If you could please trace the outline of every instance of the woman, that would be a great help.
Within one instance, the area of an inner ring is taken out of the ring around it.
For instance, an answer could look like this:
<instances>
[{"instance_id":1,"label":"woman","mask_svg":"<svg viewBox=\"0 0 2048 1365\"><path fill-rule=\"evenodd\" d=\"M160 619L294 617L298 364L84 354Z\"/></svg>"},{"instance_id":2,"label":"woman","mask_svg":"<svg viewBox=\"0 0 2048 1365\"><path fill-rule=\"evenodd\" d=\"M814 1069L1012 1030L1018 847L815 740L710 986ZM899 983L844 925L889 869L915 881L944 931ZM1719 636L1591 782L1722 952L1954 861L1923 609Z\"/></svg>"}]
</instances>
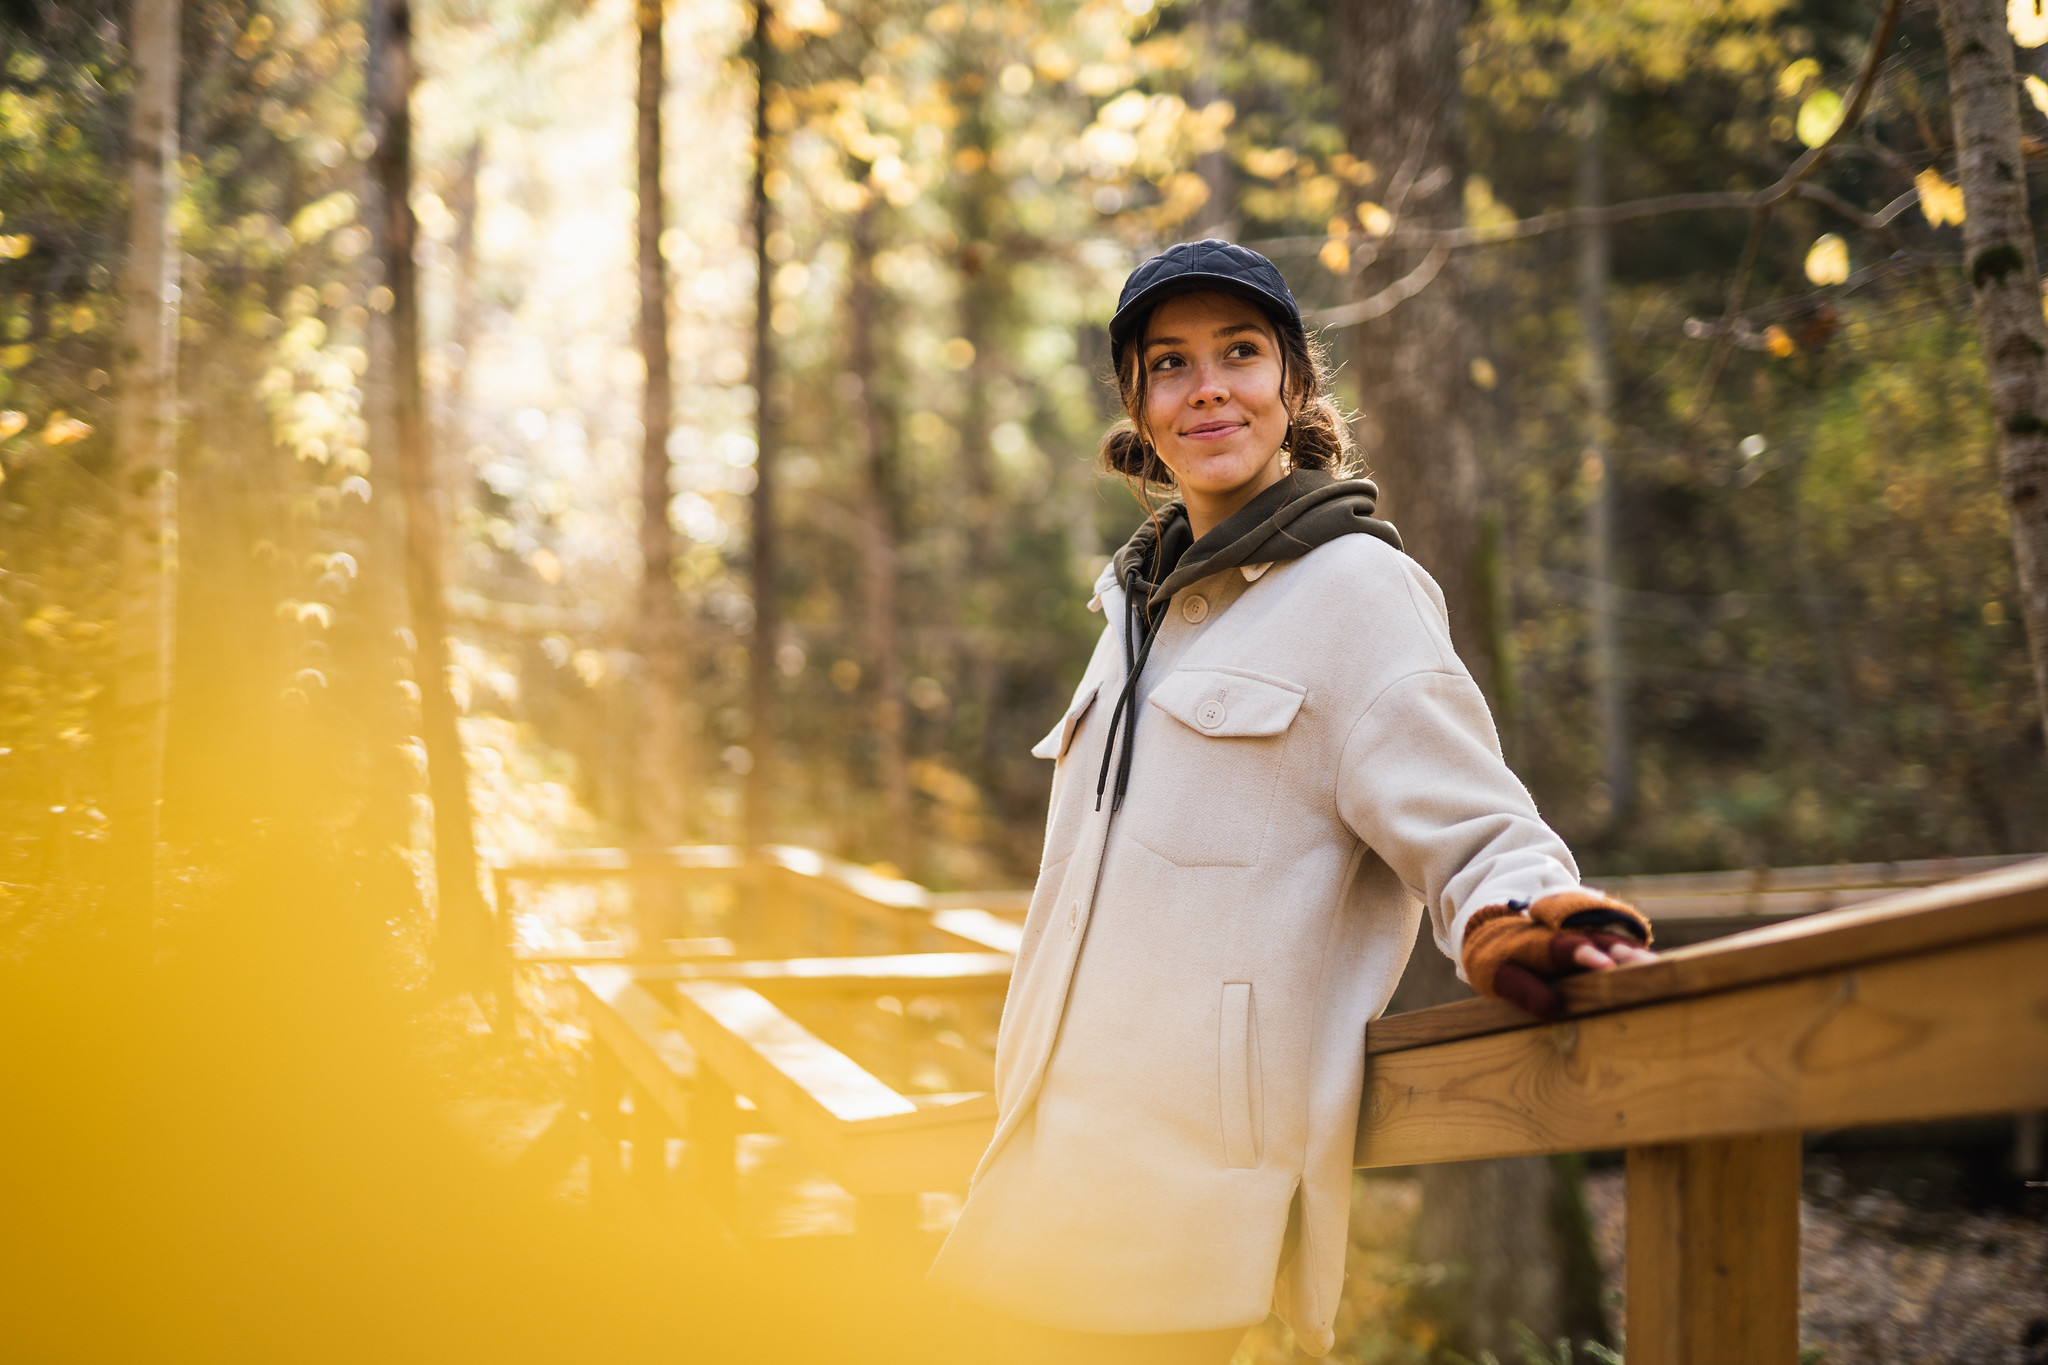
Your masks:
<instances>
[{"instance_id":1,"label":"woman","mask_svg":"<svg viewBox=\"0 0 2048 1365\"><path fill-rule=\"evenodd\" d=\"M1108 624L1067 713L1034 753L1057 762L1043 859L1001 1028L996 1068L999 1126L933 1278L996 1317L1019 1359L1225 1362L1247 1326L1277 1309L1310 1352L1327 1352L1341 1283L1365 1030L1401 977L1420 913L1473 987L1554 1016L1553 976L1647 958L1648 924L1632 909L1580 887L1574 861L1503 760L1483 698L1452 648L1441 592L1374 512L1375 486L1345 477L1349 440L1284 279L1264 256L1217 240L1174 246L1130 276L1109 333L1127 420L1103 441L1110 469L1179 495L1140 526L1095 587Z\"/></svg>"}]
</instances>

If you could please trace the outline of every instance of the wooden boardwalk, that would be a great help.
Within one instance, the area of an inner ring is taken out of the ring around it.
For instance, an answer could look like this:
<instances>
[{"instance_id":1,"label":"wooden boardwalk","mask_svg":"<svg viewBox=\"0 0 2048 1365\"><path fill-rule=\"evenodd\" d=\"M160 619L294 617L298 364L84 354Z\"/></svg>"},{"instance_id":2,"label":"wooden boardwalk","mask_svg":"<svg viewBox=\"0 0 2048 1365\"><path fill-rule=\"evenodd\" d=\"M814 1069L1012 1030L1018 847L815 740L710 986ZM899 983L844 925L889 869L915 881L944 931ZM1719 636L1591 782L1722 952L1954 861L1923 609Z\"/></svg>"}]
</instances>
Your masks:
<instances>
[{"instance_id":1,"label":"wooden boardwalk","mask_svg":"<svg viewBox=\"0 0 2048 1365\"><path fill-rule=\"evenodd\" d=\"M1954 861L1603 882L1667 922L1755 923L1758 927L1666 953L1659 961L1565 982L1566 1021L1540 1026L1501 1002L1475 999L1375 1021L1362 1043L1370 1058L1357 1147L1358 1165L1379 1167L1594 1149L1627 1149L1630 1365L1791 1365L1797 1358L1797 1221L1801 1130L2048 1110L2048 858L1975 868ZM724 880L744 911L734 937L772 950L743 956L730 941L683 940L650 954L582 945L529 953L527 966L571 981L596 1041L587 1108L593 1194L635 1189L656 1208L684 1200L731 1227L740 1223L739 1173L750 1155L824 1173L851 1204L853 1226L920 1259L950 1195L957 1198L994 1128L989 1048L1021 926L1015 897L949 898L799 849L771 848L751 864L729 849L677 849L644 859L602 849L498 870L500 906L518 881L629 879L637 883ZM844 1228L845 1208L819 1223Z\"/></svg>"}]
</instances>

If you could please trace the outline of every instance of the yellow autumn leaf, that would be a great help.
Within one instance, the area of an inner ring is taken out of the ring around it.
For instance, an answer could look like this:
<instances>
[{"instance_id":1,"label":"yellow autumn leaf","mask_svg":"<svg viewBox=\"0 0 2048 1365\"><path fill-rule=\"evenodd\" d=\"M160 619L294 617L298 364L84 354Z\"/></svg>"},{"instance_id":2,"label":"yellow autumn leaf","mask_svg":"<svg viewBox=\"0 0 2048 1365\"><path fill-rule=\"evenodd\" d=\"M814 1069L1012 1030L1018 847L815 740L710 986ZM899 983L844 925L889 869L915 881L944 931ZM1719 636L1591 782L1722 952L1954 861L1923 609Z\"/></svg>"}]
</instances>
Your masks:
<instances>
[{"instance_id":1,"label":"yellow autumn leaf","mask_svg":"<svg viewBox=\"0 0 2048 1365\"><path fill-rule=\"evenodd\" d=\"M1765 330L1764 339L1766 348L1773 357L1784 358L1794 353L1796 347L1791 337L1782 326L1774 324Z\"/></svg>"},{"instance_id":2,"label":"yellow autumn leaf","mask_svg":"<svg viewBox=\"0 0 2048 1365\"><path fill-rule=\"evenodd\" d=\"M2048 82L2044 82L2041 77L2029 74L2024 80L2024 86L2034 106L2045 115L2048 115Z\"/></svg>"},{"instance_id":3,"label":"yellow autumn leaf","mask_svg":"<svg viewBox=\"0 0 2048 1365\"><path fill-rule=\"evenodd\" d=\"M1812 283L1823 286L1840 284L1846 281L1850 272L1850 258L1847 242L1839 234L1827 233L1815 240L1805 259L1805 273Z\"/></svg>"},{"instance_id":4,"label":"yellow autumn leaf","mask_svg":"<svg viewBox=\"0 0 2048 1365\"><path fill-rule=\"evenodd\" d=\"M29 234L0 234L0 259L17 259L26 255L33 247L33 237Z\"/></svg>"},{"instance_id":5,"label":"yellow autumn leaf","mask_svg":"<svg viewBox=\"0 0 2048 1365\"><path fill-rule=\"evenodd\" d=\"M1931 167L1924 170L1915 177L1915 186L1919 192L1922 211L1930 225L1938 227L1946 223L1960 224L1965 221L1965 207L1963 195L1959 186L1947 182L1936 168Z\"/></svg>"},{"instance_id":6,"label":"yellow autumn leaf","mask_svg":"<svg viewBox=\"0 0 2048 1365\"><path fill-rule=\"evenodd\" d=\"M40 438L46 445L61 446L81 441L92 434L93 428L85 422L69 417L66 411L60 409L53 412L45 428L40 434Z\"/></svg>"},{"instance_id":7,"label":"yellow autumn leaf","mask_svg":"<svg viewBox=\"0 0 2048 1365\"><path fill-rule=\"evenodd\" d=\"M27 417L25 413L15 410L0 411L0 440L8 439L21 432L27 424Z\"/></svg>"},{"instance_id":8,"label":"yellow autumn leaf","mask_svg":"<svg viewBox=\"0 0 2048 1365\"><path fill-rule=\"evenodd\" d=\"M1796 117L1795 130L1800 142L1811 148L1822 146L1833 136L1841 121L1843 110L1841 97L1831 89L1823 86L1813 91L1802 104Z\"/></svg>"},{"instance_id":9,"label":"yellow autumn leaf","mask_svg":"<svg viewBox=\"0 0 2048 1365\"><path fill-rule=\"evenodd\" d=\"M2008 30L2020 46L2029 48L2038 47L2048 40L2048 5L2042 0L2008 0L2007 13Z\"/></svg>"},{"instance_id":10,"label":"yellow autumn leaf","mask_svg":"<svg viewBox=\"0 0 2048 1365\"><path fill-rule=\"evenodd\" d=\"M1348 269L1350 262L1350 251L1347 243L1343 239L1333 238L1326 241L1319 253L1319 260L1332 274L1342 274Z\"/></svg>"},{"instance_id":11,"label":"yellow autumn leaf","mask_svg":"<svg viewBox=\"0 0 2048 1365\"><path fill-rule=\"evenodd\" d=\"M1805 87L1807 83L1819 76L1821 69L1818 60L1808 57L1791 62L1781 73L1777 83L1777 92L1780 97L1789 98L1797 96Z\"/></svg>"},{"instance_id":12,"label":"yellow autumn leaf","mask_svg":"<svg viewBox=\"0 0 2048 1365\"><path fill-rule=\"evenodd\" d=\"M1368 201L1360 204L1356 210L1356 215L1366 234L1377 237L1386 235L1392 230L1394 223L1392 214L1379 204Z\"/></svg>"},{"instance_id":13,"label":"yellow autumn leaf","mask_svg":"<svg viewBox=\"0 0 2048 1365\"><path fill-rule=\"evenodd\" d=\"M1282 147L1247 151L1241 158L1243 166L1254 175L1264 179L1276 179L1294 167L1299 158L1292 149Z\"/></svg>"}]
</instances>

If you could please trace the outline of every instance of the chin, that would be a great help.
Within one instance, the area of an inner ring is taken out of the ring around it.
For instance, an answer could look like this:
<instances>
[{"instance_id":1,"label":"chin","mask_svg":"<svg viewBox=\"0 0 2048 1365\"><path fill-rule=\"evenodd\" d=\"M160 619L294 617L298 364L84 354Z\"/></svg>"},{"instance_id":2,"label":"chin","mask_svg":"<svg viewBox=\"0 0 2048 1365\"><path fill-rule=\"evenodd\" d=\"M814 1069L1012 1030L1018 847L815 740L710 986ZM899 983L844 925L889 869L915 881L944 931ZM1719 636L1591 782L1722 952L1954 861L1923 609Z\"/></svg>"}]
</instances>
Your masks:
<instances>
[{"instance_id":1,"label":"chin","mask_svg":"<svg viewBox=\"0 0 2048 1365\"><path fill-rule=\"evenodd\" d=\"M1227 494L1241 487L1257 477L1266 464L1265 460L1246 459L1220 459L1208 461L1188 472L1182 481L1189 487L1204 494Z\"/></svg>"}]
</instances>

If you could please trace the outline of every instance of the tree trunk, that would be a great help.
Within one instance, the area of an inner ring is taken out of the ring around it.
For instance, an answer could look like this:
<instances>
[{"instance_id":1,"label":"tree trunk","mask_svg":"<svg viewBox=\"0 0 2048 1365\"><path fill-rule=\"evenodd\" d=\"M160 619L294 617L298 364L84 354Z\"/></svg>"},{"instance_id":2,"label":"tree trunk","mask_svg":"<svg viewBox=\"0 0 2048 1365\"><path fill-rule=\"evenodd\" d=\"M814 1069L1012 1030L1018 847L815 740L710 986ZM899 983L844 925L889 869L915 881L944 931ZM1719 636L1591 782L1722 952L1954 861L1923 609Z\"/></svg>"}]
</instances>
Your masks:
<instances>
[{"instance_id":1,"label":"tree trunk","mask_svg":"<svg viewBox=\"0 0 2048 1365\"><path fill-rule=\"evenodd\" d=\"M660 244L664 220L661 107L665 81L662 0L638 0L638 255L640 302L639 343L645 370L639 542L642 562L638 609L638 649L643 663L636 796L637 834L645 841L662 846L680 843L686 835L687 768L682 710L685 688L683 623L674 576L675 540L669 517L671 463L667 448L673 409L668 321L668 279Z\"/></svg>"},{"instance_id":2,"label":"tree trunk","mask_svg":"<svg viewBox=\"0 0 2048 1365\"><path fill-rule=\"evenodd\" d=\"M861 547L863 568L864 628L874 696L872 719L885 824L879 846L901 868L914 866L905 747L901 635L896 617L897 554L894 506L894 426L880 390L880 366L874 337L882 295L874 276L877 208L872 199L855 218L852 231L847 310L849 374L857 383L853 424L861 450Z\"/></svg>"},{"instance_id":3,"label":"tree trunk","mask_svg":"<svg viewBox=\"0 0 2048 1365\"><path fill-rule=\"evenodd\" d=\"M1608 794L1606 825L1611 830L1622 820L1633 794L1633 775L1625 710L1626 678L1620 639L1613 565L1616 477L1613 448L1614 394L1612 342L1607 307L1610 278L1610 228L1596 221L1581 228L1578 235L1577 302L1584 346L1586 413L1583 471L1588 485L1585 524L1587 599L1591 619L1592 675L1602 779ZM1604 139L1607 121L1607 94L1597 81L1589 79L1581 101L1577 174L1579 203L1590 208L1604 204Z\"/></svg>"},{"instance_id":4,"label":"tree trunk","mask_svg":"<svg viewBox=\"0 0 2048 1365\"><path fill-rule=\"evenodd\" d=\"M772 324L772 264L767 247L772 223L768 187L772 132L769 122L773 50L769 34L772 16L769 0L756 0L751 46L757 80L751 213L757 272L753 354L753 381L756 399L756 485L752 497L751 575L754 613L749 674L751 766L746 778L745 839L749 851L773 841L775 715L779 616L776 598L776 541L774 483L777 426L774 393L776 381Z\"/></svg>"},{"instance_id":5,"label":"tree trunk","mask_svg":"<svg viewBox=\"0 0 2048 1365\"><path fill-rule=\"evenodd\" d=\"M456 225L450 246L453 258L454 290L452 313L452 354L448 368L447 403L458 413L462 412L468 396L468 379L478 327L476 228L478 205L478 186L484 151L481 138L474 139L463 154L447 200Z\"/></svg>"},{"instance_id":6,"label":"tree trunk","mask_svg":"<svg viewBox=\"0 0 2048 1365\"><path fill-rule=\"evenodd\" d=\"M1399 527L1407 549L1435 578L1445 594L1456 649L1482 683L1492 677L1484 646L1476 557L1480 519L1480 471L1464 409L1468 398L1470 359L1455 259L1442 267L1428 287L1380 319L1361 324L1354 337L1350 365L1357 386L1362 450L1382 493L1381 511ZM1422 0L1400 5L1343 0L1332 11L1339 116L1351 153L1378 169L1370 191L1407 227L1461 226L1465 163L1457 43L1468 0ZM1420 251L1386 251L1363 271L1362 292L1369 296L1424 263Z\"/></svg>"},{"instance_id":7,"label":"tree trunk","mask_svg":"<svg viewBox=\"0 0 2048 1365\"><path fill-rule=\"evenodd\" d=\"M1438 580L1449 608L1454 645L1483 686L1497 675L1487 647L1480 552L1480 470L1468 420L1470 357L1460 284L1453 264L1446 264L1427 287L1385 317L1361 325L1352 348L1365 453L1383 492L1383 512L1399 526L1408 550ZM1573 1222L1577 1185L1552 1161L1527 1159L1426 1167L1415 1239L1416 1256L1451 1272L1424 1300L1447 1344L1472 1356L1482 1349L1511 1357L1510 1322L1521 1322L1544 1338L1601 1336L1596 1281L1572 1270L1592 1262L1583 1219ZM1379 172L1369 192L1408 226L1452 227L1462 223L1465 170L1457 43L1468 8L1465 0L1420 0L1406 5L1341 0L1332 13L1339 115L1353 153ZM1392 1009L1413 1009L1469 995L1424 929ZM1362 290L1368 296L1423 265L1423 252L1388 252L1364 270Z\"/></svg>"},{"instance_id":8,"label":"tree trunk","mask_svg":"<svg viewBox=\"0 0 2048 1365\"><path fill-rule=\"evenodd\" d=\"M135 77L129 116L130 246L123 281L124 303L114 483L119 501L117 632L111 708L108 810L111 835L105 902L106 932L121 951L146 960L153 938L162 788L174 630L177 550L175 422L179 256L171 209L177 187L180 8L178 0L134 0L127 49Z\"/></svg>"},{"instance_id":9,"label":"tree trunk","mask_svg":"<svg viewBox=\"0 0 2048 1365\"><path fill-rule=\"evenodd\" d=\"M1939 17L1948 55L1950 97L1966 217L1963 227L1965 269L1972 288L1979 337L1999 438L2002 489L2011 522L2019 590L2043 726L2048 728L2048 364L2048 323L2044 323L2039 272L2028 209L2013 46L1999 0L1938 0Z\"/></svg>"},{"instance_id":10,"label":"tree trunk","mask_svg":"<svg viewBox=\"0 0 2048 1365\"><path fill-rule=\"evenodd\" d=\"M1201 29L1201 48L1190 86L1190 104L1202 111L1222 95L1214 74L1221 57L1220 35L1226 25L1240 25L1246 20L1246 0L1200 0L1195 15ZM1235 240L1239 227L1235 202L1235 181L1227 153L1221 146L1197 155L1195 168L1209 194L1197 216L1197 237Z\"/></svg>"},{"instance_id":11,"label":"tree trunk","mask_svg":"<svg viewBox=\"0 0 2048 1365\"><path fill-rule=\"evenodd\" d=\"M434 812L434 860L437 897L436 970L448 983L471 988L483 982L492 940L479 884L466 762L448 679L447 627L441 553L441 514L434 495L421 356L419 294L415 253L418 226L409 199L412 170L410 95L414 80L408 0L374 0L370 8L370 115L376 142L372 165L378 200L375 220L385 288L389 291L389 394L393 456L405 512L404 558L431 804Z\"/></svg>"}]
</instances>

